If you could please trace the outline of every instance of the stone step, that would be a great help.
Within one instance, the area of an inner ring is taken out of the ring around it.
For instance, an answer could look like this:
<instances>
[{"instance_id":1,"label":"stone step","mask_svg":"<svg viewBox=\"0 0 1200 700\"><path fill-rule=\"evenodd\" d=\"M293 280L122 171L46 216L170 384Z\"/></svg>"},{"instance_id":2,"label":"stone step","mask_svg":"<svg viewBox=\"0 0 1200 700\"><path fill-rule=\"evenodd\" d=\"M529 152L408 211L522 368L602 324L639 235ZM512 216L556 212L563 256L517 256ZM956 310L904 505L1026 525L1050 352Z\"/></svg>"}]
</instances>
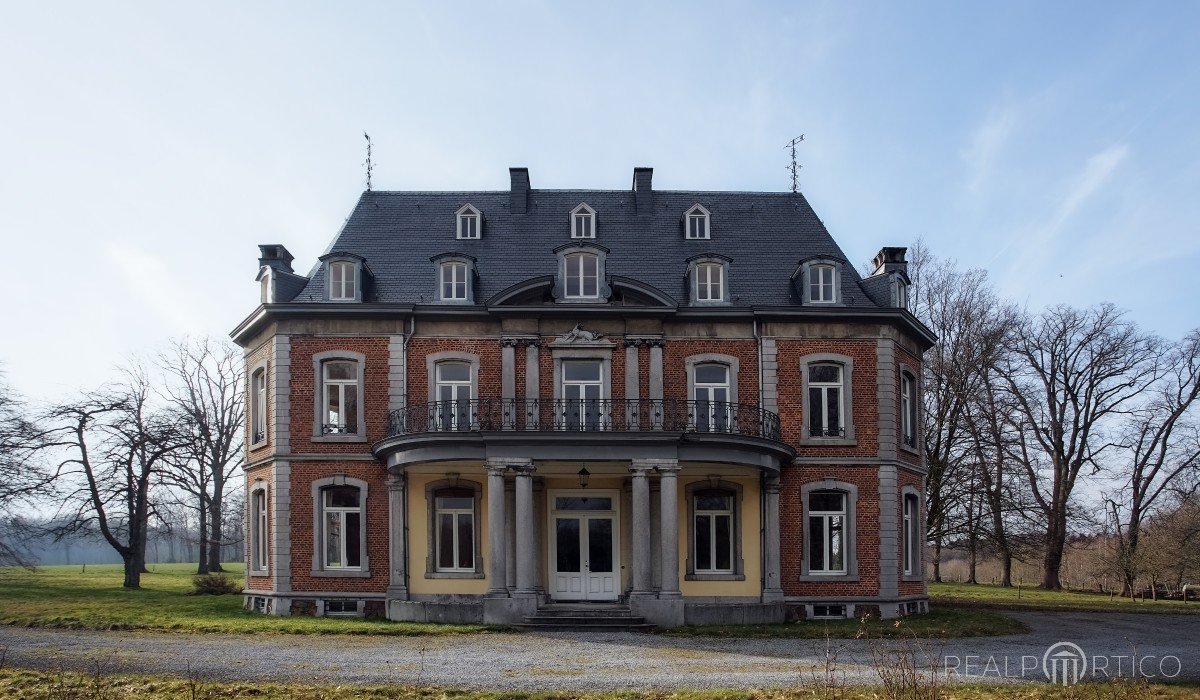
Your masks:
<instances>
[{"instance_id":1,"label":"stone step","mask_svg":"<svg viewBox=\"0 0 1200 700\"><path fill-rule=\"evenodd\" d=\"M623 608L598 609L576 608L539 608L535 616L540 617L580 617L603 618L627 618L633 615L629 607Z\"/></svg>"}]
</instances>

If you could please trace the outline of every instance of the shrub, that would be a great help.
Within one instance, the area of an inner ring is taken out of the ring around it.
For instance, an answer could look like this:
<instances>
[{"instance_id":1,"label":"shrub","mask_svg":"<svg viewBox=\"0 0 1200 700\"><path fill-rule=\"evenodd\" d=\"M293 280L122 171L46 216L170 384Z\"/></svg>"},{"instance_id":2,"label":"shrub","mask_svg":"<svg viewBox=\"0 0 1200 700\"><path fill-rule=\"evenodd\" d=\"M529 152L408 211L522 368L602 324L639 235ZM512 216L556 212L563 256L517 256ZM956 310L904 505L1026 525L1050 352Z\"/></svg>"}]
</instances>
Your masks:
<instances>
[{"instance_id":1,"label":"shrub","mask_svg":"<svg viewBox=\"0 0 1200 700\"><path fill-rule=\"evenodd\" d=\"M243 590L242 585L232 578L221 574L213 573L195 575L192 580L194 588L190 595L219 595L240 594Z\"/></svg>"}]
</instances>

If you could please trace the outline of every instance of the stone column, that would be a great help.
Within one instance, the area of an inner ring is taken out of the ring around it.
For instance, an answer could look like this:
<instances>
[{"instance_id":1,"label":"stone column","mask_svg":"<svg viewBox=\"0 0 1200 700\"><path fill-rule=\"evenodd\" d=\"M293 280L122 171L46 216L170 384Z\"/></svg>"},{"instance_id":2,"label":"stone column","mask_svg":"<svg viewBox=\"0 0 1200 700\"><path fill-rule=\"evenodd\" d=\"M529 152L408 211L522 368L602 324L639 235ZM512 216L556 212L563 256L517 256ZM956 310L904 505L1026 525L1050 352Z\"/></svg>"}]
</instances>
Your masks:
<instances>
[{"instance_id":1,"label":"stone column","mask_svg":"<svg viewBox=\"0 0 1200 700\"><path fill-rule=\"evenodd\" d=\"M526 353L525 396L523 418L526 429L537 430L540 416L540 377L539 344L537 340L527 340Z\"/></svg>"},{"instance_id":2,"label":"stone column","mask_svg":"<svg viewBox=\"0 0 1200 700\"><path fill-rule=\"evenodd\" d=\"M652 339L647 341L649 347L648 398L655 401L661 401L664 395L663 382L663 339Z\"/></svg>"},{"instance_id":3,"label":"stone column","mask_svg":"<svg viewBox=\"0 0 1200 700\"><path fill-rule=\"evenodd\" d=\"M634 460L630 468L632 475L631 540L632 558L632 584L631 597L652 595L650 525L650 500L649 473L653 466L641 464L639 460Z\"/></svg>"},{"instance_id":4,"label":"stone column","mask_svg":"<svg viewBox=\"0 0 1200 700\"><path fill-rule=\"evenodd\" d=\"M764 603L782 602L784 595L781 586L781 550L779 512L779 504L781 484L778 476L769 476L764 483L765 497L765 505L763 534L764 538L763 585L762 599Z\"/></svg>"},{"instance_id":5,"label":"stone column","mask_svg":"<svg viewBox=\"0 0 1200 700\"><path fill-rule=\"evenodd\" d=\"M488 477L488 523L489 543L487 579L488 583L487 595L491 597L507 597L506 576L505 497L505 472L508 465L503 462L494 462L490 460L485 464Z\"/></svg>"},{"instance_id":6,"label":"stone column","mask_svg":"<svg viewBox=\"0 0 1200 700\"><path fill-rule=\"evenodd\" d=\"M498 415L501 421L501 429L508 430L514 428L518 414L516 398L516 375L515 348L519 341L514 338L505 337L500 339L501 347L501 393L502 405Z\"/></svg>"},{"instance_id":7,"label":"stone column","mask_svg":"<svg viewBox=\"0 0 1200 700\"><path fill-rule=\"evenodd\" d=\"M677 477L679 469L678 460L660 460L657 468L660 474L660 490L661 572L660 577L661 587L660 598L680 597L679 582L678 492Z\"/></svg>"},{"instance_id":8,"label":"stone column","mask_svg":"<svg viewBox=\"0 0 1200 700\"><path fill-rule=\"evenodd\" d=\"M407 548L404 525L406 504L405 499L405 475L401 473L388 476L389 500L389 561L390 577L386 595L388 599L406 600L408 596L406 584Z\"/></svg>"},{"instance_id":9,"label":"stone column","mask_svg":"<svg viewBox=\"0 0 1200 700\"><path fill-rule=\"evenodd\" d=\"M510 480L505 482L505 553L507 562L505 584L510 591L516 587L516 506L515 483Z\"/></svg>"},{"instance_id":10,"label":"stone column","mask_svg":"<svg viewBox=\"0 0 1200 700\"><path fill-rule=\"evenodd\" d=\"M635 338L626 338L624 342L625 350L625 378L626 422L629 430L639 430L640 407L638 401L641 397L640 387L639 354L639 348L643 341Z\"/></svg>"},{"instance_id":11,"label":"stone column","mask_svg":"<svg viewBox=\"0 0 1200 700\"><path fill-rule=\"evenodd\" d=\"M516 571L514 595L527 596L535 596L537 585L537 540L535 510L533 498L533 477L534 467L532 463L527 466L514 467L516 474L515 504L516 518Z\"/></svg>"}]
</instances>

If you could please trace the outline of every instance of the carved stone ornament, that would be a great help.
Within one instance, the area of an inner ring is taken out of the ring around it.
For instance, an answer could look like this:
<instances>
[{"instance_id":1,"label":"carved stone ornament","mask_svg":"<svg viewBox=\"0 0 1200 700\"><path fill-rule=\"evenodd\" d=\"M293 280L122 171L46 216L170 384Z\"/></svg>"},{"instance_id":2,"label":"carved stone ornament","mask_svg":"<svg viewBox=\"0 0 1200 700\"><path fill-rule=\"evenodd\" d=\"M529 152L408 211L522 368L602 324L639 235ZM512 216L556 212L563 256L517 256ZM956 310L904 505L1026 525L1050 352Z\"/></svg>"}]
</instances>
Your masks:
<instances>
[{"instance_id":1,"label":"carved stone ornament","mask_svg":"<svg viewBox=\"0 0 1200 700\"><path fill-rule=\"evenodd\" d=\"M559 337L559 340L565 342L593 342L599 340L604 337L603 334L596 332L583 329L582 323L578 323L571 330Z\"/></svg>"}]
</instances>

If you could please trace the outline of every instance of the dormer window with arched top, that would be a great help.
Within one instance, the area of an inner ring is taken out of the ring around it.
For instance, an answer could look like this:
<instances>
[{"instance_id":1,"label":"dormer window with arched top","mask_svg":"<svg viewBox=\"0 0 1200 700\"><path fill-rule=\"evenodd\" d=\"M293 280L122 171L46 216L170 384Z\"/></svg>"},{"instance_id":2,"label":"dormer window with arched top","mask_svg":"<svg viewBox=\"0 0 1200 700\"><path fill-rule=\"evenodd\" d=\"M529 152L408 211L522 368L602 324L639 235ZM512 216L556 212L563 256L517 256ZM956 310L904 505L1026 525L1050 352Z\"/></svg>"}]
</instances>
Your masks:
<instances>
[{"instance_id":1,"label":"dormer window with arched top","mask_svg":"<svg viewBox=\"0 0 1200 700\"><path fill-rule=\"evenodd\" d=\"M260 303L265 304L274 303L275 289L273 269L269 266L262 266L260 270L258 281L260 285Z\"/></svg>"},{"instance_id":2,"label":"dormer window with arched top","mask_svg":"<svg viewBox=\"0 0 1200 700\"><path fill-rule=\"evenodd\" d=\"M466 204L457 211L457 231L456 238L463 240L481 239L483 217L479 210L470 204Z\"/></svg>"},{"instance_id":3,"label":"dormer window with arched top","mask_svg":"<svg viewBox=\"0 0 1200 700\"><path fill-rule=\"evenodd\" d=\"M695 204L692 208L688 210L684 217L685 233L685 237L690 240L706 240L710 238L710 215L707 209L699 204Z\"/></svg>"},{"instance_id":4,"label":"dormer window with arched top","mask_svg":"<svg viewBox=\"0 0 1200 700\"><path fill-rule=\"evenodd\" d=\"M689 258L687 275L689 290L689 301L695 305L704 305L729 303L731 299L728 283L730 258L718 254L706 253Z\"/></svg>"},{"instance_id":5,"label":"dormer window with arched top","mask_svg":"<svg viewBox=\"0 0 1200 700\"><path fill-rule=\"evenodd\" d=\"M439 302L467 304L474 303L475 258L461 253L445 253L431 258L436 270L437 287L435 297Z\"/></svg>"},{"instance_id":6,"label":"dormer window with arched top","mask_svg":"<svg viewBox=\"0 0 1200 700\"><path fill-rule=\"evenodd\" d=\"M354 254L336 251L320 257L325 269L326 300L334 302L361 302L363 298L363 292L365 272L365 260L360 256Z\"/></svg>"},{"instance_id":7,"label":"dormer window with arched top","mask_svg":"<svg viewBox=\"0 0 1200 700\"><path fill-rule=\"evenodd\" d=\"M802 261L793 276L793 283L804 304L813 306L830 305L838 306L843 304L841 289L842 260L831 258L812 258Z\"/></svg>"},{"instance_id":8,"label":"dormer window with arched top","mask_svg":"<svg viewBox=\"0 0 1200 700\"><path fill-rule=\"evenodd\" d=\"M554 252L558 259L558 267L552 294L558 302L606 302L613 293L605 275L605 265L608 249L593 243L573 243L556 248Z\"/></svg>"},{"instance_id":9,"label":"dormer window with arched top","mask_svg":"<svg viewBox=\"0 0 1200 700\"><path fill-rule=\"evenodd\" d=\"M596 213L591 207L584 203L576 207L571 213L571 238L578 239L590 239L596 237Z\"/></svg>"}]
</instances>

